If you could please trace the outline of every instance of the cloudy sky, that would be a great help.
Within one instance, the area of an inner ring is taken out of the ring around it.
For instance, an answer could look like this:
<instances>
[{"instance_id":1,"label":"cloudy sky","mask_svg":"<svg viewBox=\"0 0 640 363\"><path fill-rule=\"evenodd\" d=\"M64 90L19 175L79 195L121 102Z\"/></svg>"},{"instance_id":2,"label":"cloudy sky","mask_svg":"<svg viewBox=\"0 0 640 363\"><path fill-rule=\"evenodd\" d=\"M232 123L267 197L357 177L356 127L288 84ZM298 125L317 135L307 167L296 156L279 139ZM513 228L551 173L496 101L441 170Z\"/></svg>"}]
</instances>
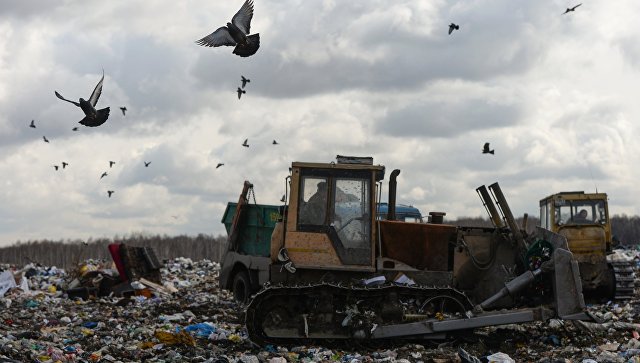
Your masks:
<instances>
[{"instance_id":1,"label":"cloudy sky","mask_svg":"<svg viewBox=\"0 0 640 363\"><path fill-rule=\"evenodd\" d=\"M578 3L565 0L421 1L256 0L251 32L260 33L261 47L255 55L245 59L232 54L232 47L205 48L194 42L229 21L243 1L176 0L9 0L0 8L0 225L0 245L35 239L84 239L138 233L187 235L225 233L220 221L227 201L236 201L244 180L253 181L258 204L278 204L291 161L331 162L337 154L374 156L374 163L400 169L398 202L418 206L422 212L445 211L448 218L486 215L474 188L499 181L515 215L537 214L538 200L562 189L608 192L612 214L640 215L638 199L640 87L640 2L633 0L586 0L573 12L562 16L565 9ZM77 125L83 115L80 109L54 97L54 89L69 99L88 98L105 69L105 81L98 108L111 106L110 120L96 129ZM251 80L241 100L235 94L242 74ZM482 144L489 141L496 155L481 155ZM70 164L63 171L52 168L64 161ZM461 27L448 36L450 22ZM248 137L250 148L240 145ZM128 107L124 117L118 107Z\"/></svg>"}]
</instances>

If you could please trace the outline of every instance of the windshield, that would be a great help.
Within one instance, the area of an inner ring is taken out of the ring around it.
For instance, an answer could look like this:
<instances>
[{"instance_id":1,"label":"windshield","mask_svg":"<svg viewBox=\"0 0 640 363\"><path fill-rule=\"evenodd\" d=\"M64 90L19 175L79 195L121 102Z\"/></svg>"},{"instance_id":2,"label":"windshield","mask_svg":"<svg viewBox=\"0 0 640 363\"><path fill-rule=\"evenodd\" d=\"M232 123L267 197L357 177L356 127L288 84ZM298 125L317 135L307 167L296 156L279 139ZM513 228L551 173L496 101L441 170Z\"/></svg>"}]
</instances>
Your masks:
<instances>
[{"instance_id":1,"label":"windshield","mask_svg":"<svg viewBox=\"0 0 640 363\"><path fill-rule=\"evenodd\" d=\"M588 200L569 201L565 200L556 200L555 207L555 220L558 225L573 224L606 224L607 219L604 201Z\"/></svg>"}]
</instances>

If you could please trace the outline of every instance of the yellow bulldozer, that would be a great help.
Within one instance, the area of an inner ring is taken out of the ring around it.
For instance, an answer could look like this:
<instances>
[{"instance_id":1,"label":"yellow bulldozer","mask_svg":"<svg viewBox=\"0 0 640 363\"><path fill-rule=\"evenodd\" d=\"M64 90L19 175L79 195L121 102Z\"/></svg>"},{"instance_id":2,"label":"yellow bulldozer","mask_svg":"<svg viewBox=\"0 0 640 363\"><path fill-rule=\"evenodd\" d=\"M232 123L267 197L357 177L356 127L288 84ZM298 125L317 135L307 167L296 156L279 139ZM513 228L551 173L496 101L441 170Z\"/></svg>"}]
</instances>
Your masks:
<instances>
[{"instance_id":1,"label":"yellow bulldozer","mask_svg":"<svg viewBox=\"0 0 640 363\"><path fill-rule=\"evenodd\" d=\"M567 240L569 249L578 262L584 291L587 297L624 300L634 297L634 275L632 261L612 258L615 242L612 233L608 204L607 193L586 193L582 191L571 191L553 194L540 200L540 221L541 227L564 236Z\"/></svg>"},{"instance_id":2,"label":"yellow bulldozer","mask_svg":"<svg viewBox=\"0 0 640 363\"><path fill-rule=\"evenodd\" d=\"M396 217L396 196L398 168L390 173L386 219L381 219L380 209L385 166L374 165L371 157L339 157L331 163L293 162L285 184L287 197L280 206L256 204L252 183L245 181L238 203L229 202L222 219L229 237L220 272L220 286L233 292L237 300L246 302L245 322L250 339L257 344L295 344L334 341L444 338L453 333L484 326L527 322L558 317L564 319L591 319L586 313L578 267L562 236L540 228L537 236L527 236L516 223L497 183L477 189L484 203L497 219L500 212L505 222L494 228L457 226L444 223L444 212L432 212L428 223L398 221ZM544 286L544 295L539 292L540 284Z\"/></svg>"}]
</instances>

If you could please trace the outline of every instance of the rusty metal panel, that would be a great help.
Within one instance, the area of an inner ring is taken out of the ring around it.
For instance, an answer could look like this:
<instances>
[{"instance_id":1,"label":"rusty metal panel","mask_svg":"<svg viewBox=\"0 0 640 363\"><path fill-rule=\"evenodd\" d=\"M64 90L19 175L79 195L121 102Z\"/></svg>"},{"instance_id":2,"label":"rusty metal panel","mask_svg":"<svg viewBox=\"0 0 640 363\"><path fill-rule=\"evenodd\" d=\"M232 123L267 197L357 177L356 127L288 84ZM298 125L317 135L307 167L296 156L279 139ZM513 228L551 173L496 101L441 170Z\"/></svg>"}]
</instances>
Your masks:
<instances>
[{"instance_id":1,"label":"rusty metal panel","mask_svg":"<svg viewBox=\"0 0 640 363\"><path fill-rule=\"evenodd\" d=\"M410 223L395 221L379 221L379 225L382 242L382 257L386 257L394 259L421 270L442 271L447 271L451 269L449 265L450 255L449 251L450 247L449 242L455 240L457 228L454 226L438 224L428 224Z\"/></svg>"},{"instance_id":2,"label":"rusty metal panel","mask_svg":"<svg viewBox=\"0 0 640 363\"><path fill-rule=\"evenodd\" d=\"M289 257L296 267L319 266L341 266L342 264L327 234L290 231L286 235L285 246L287 249Z\"/></svg>"}]
</instances>

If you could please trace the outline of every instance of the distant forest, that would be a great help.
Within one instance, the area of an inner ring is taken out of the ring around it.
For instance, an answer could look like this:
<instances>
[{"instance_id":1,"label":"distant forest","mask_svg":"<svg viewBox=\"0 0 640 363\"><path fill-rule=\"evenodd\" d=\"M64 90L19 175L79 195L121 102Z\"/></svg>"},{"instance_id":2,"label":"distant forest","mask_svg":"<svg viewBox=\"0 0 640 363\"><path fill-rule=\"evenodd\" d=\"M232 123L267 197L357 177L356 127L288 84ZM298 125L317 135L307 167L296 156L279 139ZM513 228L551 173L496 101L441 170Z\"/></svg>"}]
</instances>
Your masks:
<instances>
[{"instance_id":1,"label":"distant forest","mask_svg":"<svg viewBox=\"0 0 640 363\"><path fill-rule=\"evenodd\" d=\"M216 236L200 234L196 236L168 236L135 234L130 236L99 239L91 239L87 241L73 240L61 240L55 241L49 240L18 242L11 246L0 248L0 264L4 263L22 266L31 262L41 264L45 266L55 266L68 269L87 259L100 259L110 261L111 257L107 246L112 243L123 243L130 246L151 246L160 260L164 260L179 257L186 257L195 260L207 259L215 261L219 261L226 243L226 236L220 235ZM611 220L613 235L617 237L623 245L634 245L640 243L640 216L614 215ZM488 227L492 226L491 221L485 218L460 218L456 220L445 220L445 223L463 226ZM528 233L533 233L539 221L537 217L528 217L526 229ZM524 218L516 218L518 225L522 226Z\"/></svg>"}]
</instances>

